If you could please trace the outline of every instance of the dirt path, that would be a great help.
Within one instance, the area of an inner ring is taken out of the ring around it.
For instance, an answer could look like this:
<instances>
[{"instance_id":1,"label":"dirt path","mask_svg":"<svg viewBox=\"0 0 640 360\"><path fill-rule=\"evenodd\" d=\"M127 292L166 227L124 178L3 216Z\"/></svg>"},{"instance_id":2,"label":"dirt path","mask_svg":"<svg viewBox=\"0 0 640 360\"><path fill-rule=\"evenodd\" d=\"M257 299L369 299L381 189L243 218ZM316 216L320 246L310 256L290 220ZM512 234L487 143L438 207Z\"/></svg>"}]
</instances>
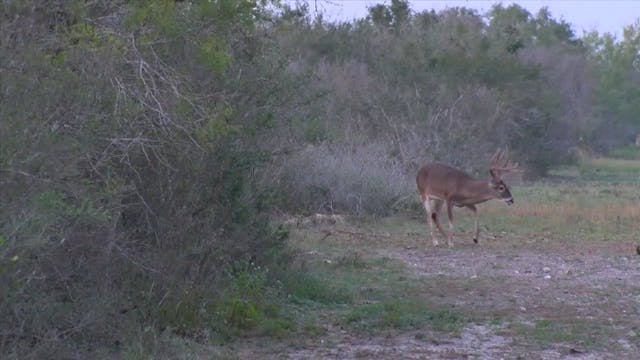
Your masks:
<instances>
[{"instance_id":1,"label":"dirt path","mask_svg":"<svg viewBox=\"0 0 640 360\"><path fill-rule=\"evenodd\" d=\"M420 276L426 279L436 280L428 295L443 304L450 304L492 318L510 318L525 325L542 320L549 324L559 323L572 325L559 333L568 341L555 341L541 350L513 336L510 332L484 328L479 334L477 325L465 330L453 348L463 357L482 358L513 357L554 359L569 356L573 358L614 358L616 354L626 358L640 358L640 337L638 333L640 322L640 257L633 252L633 244L617 242L581 245L548 241L544 246L502 246L503 242L485 242L484 246L460 245L453 249L407 249L394 252L393 256L402 260ZM480 350L473 341L483 337L493 344L491 352ZM595 342L588 350L580 344ZM467 335L470 341L461 341Z\"/></svg>"},{"instance_id":2,"label":"dirt path","mask_svg":"<svg viewBox=\"0 0 640 360\"><path fill-rule=\"evenodd\" d=\"M332 328L320 343L283 354L283 358L296 359L563 359L631 359L640 358L640 256L636 255L633 243L613 242L582 244L541 239L522 241L516 244L501 240L490 240L478 245L457 243L453 249L424 246L409 246L396 250L380 249L380 255L399 259L420 278L425 279L425 297L437 304L452 307L476 315L479 321L470 323L455 336L436 332L404 332L363 338L342 329ZM500 320L493 324L492 319Z\"/></svg>"},{"instance_id":3,"label":"dirt path","mask_svg":"<svg viewBox=\"0 0 640 360\"><path fill-rule=\"evenodd\" d=\"M414 234L408 233L397 238L391 234L376 238L354 237L345 232L345 238L336 238L336 242L351 242L356 249L366 247L371 256L398 259L423 283L421 296L432 304L469 315L471 321L455 334L424 329L407 331L391 330L369 335L341 327L339 323L325 323L326 335L292 346L282 345L279 350L250 345L240 352L240 358L329 359L640 359L640 255L635 254L635 242L611 241L590 242L566 241L544 237L533 239L517 239L505 234L487 237L478 246L459 238L453 249L431 246Z\"/></svg>"},{"instance_id":4,"label":"dirt path","mask_svg":"<svg viewBox=\"0 0 640 360\"><path fill-rule=\"evenodd\" d=\"M638 312L640 304L640 256L633 256L627 247L614 244L610 247L590 248L548 248L543 251L519 248L502 248L495 246L469 246L452 249L402 250L391 254L403 261L421 277L441 279L443 284L450 282L453 287L467 279L466 285L470 290L457 298L451 289L445 289L442 295L449 299L456 299L460 306L473 306L495 311L528 311L525 309L537 309L535 314L552 316L563 309L563 315L572 315L607 319L607 315Z\"/></svg>"}]
</instances>

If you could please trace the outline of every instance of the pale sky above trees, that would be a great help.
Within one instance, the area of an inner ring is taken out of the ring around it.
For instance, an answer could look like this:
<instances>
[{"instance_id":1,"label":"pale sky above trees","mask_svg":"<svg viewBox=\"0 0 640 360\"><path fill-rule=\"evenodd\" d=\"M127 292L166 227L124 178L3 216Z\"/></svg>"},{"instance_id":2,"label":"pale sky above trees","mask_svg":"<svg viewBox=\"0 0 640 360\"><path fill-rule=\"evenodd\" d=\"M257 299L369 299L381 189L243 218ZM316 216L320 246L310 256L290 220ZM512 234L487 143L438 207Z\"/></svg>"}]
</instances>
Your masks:
<instances>
[{"instance_id":1,"label":"pale sky above trees","mask_svg":"<svg viewBox=\"0 0 640 360\"><path fill-rule=\"evenodd\" d=\"M596 30L600 33L608 32L621 39L623 27L633 24L640 18L640 4L634 0L599 1L591 0L576 0L546 1L540 0L504 1L466 0L461 1L441 0L410 0L412 11L421 11L432 9L437 11L450 7L466 7L475 9L482 13L490 10L493 4L501 4L507 6L515 3L525 8L534 15L540 8L547 7L555 19L563 19L571 24L576 36L581 36L584 31ZM361 18L367 15L367 8L379 3L389 4L391 0L308 0L311 12L323 12L328 19L349 21L355 18ZM297 0L286 0L285 2L293 5Z\"/></svg>"}]
</instances>

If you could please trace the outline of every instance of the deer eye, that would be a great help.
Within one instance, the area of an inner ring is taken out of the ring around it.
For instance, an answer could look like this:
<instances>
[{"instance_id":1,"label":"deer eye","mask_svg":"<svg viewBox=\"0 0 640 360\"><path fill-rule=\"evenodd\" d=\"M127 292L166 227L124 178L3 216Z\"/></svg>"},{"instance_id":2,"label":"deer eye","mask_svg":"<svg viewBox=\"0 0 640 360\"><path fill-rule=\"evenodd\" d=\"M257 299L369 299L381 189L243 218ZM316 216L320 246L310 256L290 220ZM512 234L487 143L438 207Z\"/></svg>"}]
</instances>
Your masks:
<instances>
[{"instance_id":1,"label":"deer eye","mask_svg":"<svg viewBox=\"0 0 640 360\"><path fill-rule=\"evenodd\" d=\"M503 185L499 185L498 189L502 192L505 191L505 186Z\"/></svg>"}]
</instances>

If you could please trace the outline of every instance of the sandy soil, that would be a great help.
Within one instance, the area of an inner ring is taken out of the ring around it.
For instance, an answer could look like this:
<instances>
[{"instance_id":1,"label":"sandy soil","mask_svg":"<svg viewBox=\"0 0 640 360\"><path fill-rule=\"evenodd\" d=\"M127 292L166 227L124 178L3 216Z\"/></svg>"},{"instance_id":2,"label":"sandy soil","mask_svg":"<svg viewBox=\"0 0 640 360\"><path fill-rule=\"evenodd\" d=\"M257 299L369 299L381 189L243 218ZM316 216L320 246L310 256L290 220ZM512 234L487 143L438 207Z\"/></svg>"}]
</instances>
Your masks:
<instances>
[{"instance_id":1,"label":"sandy soil","mask_svg":"<svg viewBox=\"0 0 640 360\"><path fill-rule=\"evenodd\" d=\"M558 359L567 357L585 359L622 358L640 358L640 267L640 258L631 242L607 242L586 244L568 243L543 238L530 240L529 244L505 245L504 239L484 242L478 246L458 243L454 249L407 249L395 252L393 256L403 260L421 277L441 279L439 288L432 288L432 294L443 304L451 304L491 316L504 316L517 319L523 324L542 319L590 327L582 334L576 334L576 344L556 342L542 349L540 344L528 344L507 331L475 325L466 329L447 349L457 354L454 358L523 358ZM586 350L580 343L591 338L599 343ZM478 341L491 345L483 347L476 345Z\"/></svg>"},{"instance_id":2,"label":"sandy soil","mask_svg":"<svg viewBox=\"0 0 640 360\"><path fill-rule=\"evenodd\" d=\"M279 354L267 352L260 355L266 358L303 359L640 359L640 255L636 255L635 242L597 242L561 241L544 237L511 241L507 235L488 235L477 245L459 238L454 248L434 248L428 240L399 241L406 245L391 250L387 247L379 250L381 255L401 260L417 277L425 279L425 297L434 303L459 309L477 315L481 321L470 323L456 335L429 331L389 332L375 337L351 333L335 325L328 325L327 335L296 348L282 348ZM565 339L547 339L544 332L537 341L535 335L523 336L522 331L534 331L536 321L543 320L569 327L562 329ZM259 355L250 351L243 354L249 357ZM490 319L504 319L494 323Z\"/></svg>"}]
</instances>

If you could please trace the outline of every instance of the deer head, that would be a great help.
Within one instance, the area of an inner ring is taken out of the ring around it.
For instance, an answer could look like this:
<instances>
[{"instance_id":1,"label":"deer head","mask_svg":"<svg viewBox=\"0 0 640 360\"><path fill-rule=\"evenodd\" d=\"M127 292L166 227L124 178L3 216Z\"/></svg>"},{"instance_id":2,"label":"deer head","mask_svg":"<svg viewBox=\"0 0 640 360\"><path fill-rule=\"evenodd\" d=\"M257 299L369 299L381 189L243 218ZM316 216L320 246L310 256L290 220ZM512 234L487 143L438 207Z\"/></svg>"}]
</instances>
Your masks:
<instances>
[{"instance_id":1,"label":"deer head","mask_svg":"<svg viewBox=\"0 0 640 360\"><path fill-rule=\"evenodd\" d=\"M491 158L489 171L491 178L489 184L490 189L495 197L503 200L509 205L513 204L514 201L509 189L501 177L502 173L515 172L523 172L517 166L517 164L513 165L510 162L508 152L508 147L502 150L498 149Z\"/></svg>"}]
</instances>

